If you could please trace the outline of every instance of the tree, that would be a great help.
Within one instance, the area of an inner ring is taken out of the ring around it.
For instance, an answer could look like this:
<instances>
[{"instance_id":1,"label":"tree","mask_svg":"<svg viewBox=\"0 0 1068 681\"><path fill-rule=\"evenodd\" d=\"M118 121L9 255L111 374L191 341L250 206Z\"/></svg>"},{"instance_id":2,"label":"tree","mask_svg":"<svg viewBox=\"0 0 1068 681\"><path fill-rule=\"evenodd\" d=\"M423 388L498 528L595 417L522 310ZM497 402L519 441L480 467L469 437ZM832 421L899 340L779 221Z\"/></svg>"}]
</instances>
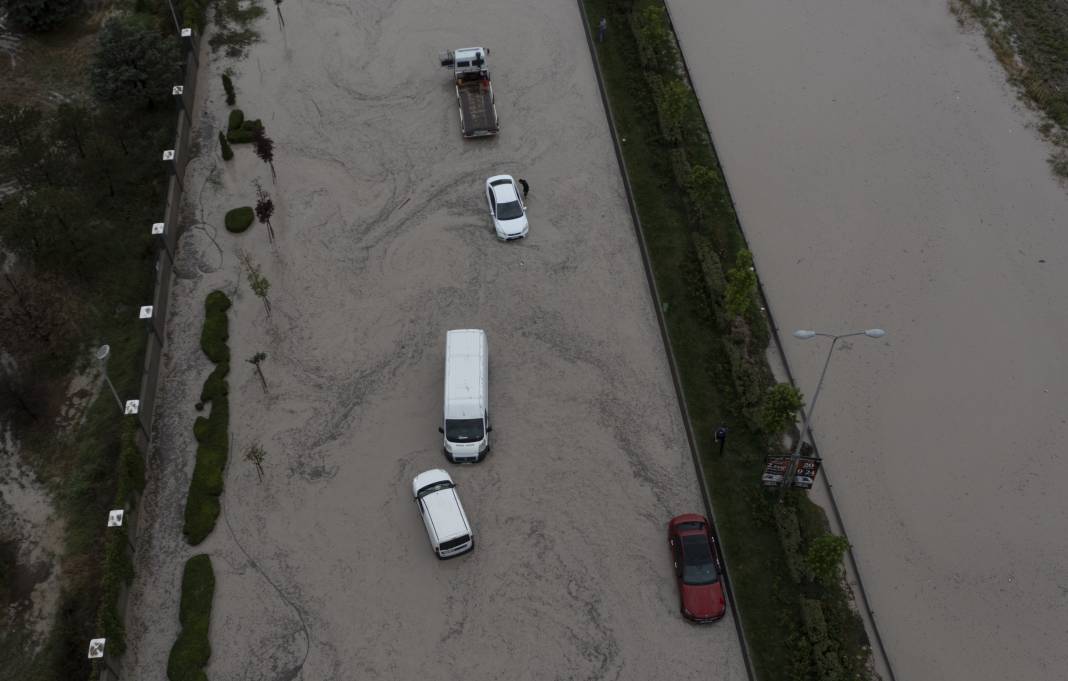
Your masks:
<instances>
[{"instance_id":1,"label":"tree","mask_svg":"<svg viewBox=\"0 0 1068 681\"><path fill-rule=\"evenodd\" d=\"M0 0L0 6L6 13L8 19L14 27L30 32L45 32L53 29L69 18L82 11L84 7L82 0Z\"/></svg>"},{"instance_id":2,"label":"tree","mask_svg":"<svg viewBox=\"0 0 1068 681\"><path fill-rule=\"evenodd\" d=\"M271 305L268 296L270 288L270 282L261 272L260 267L252 262L250 257L245 253L241 253L239 256L240 261L247 271L247 277L250 287L255 295L260 298L263 302L268 318L271 316Z\"/></svg>"},{"instance_id":3,"label":"tree","mask_svg":"<svg viewBox=\"0 0 1068 681\"><path fill-rule=\"evenodd\" d=\"M760 426L767 435L774 438L783 434L787 429L796 423L796 415L803 405L802 397L799 391L793 386L787 383L779 383L769 389L765 395L762 405L759 420Z\"/></svg>"},{"instance_id":4,"label":"tree","mask_svg":"<svg viewBox=\"0 0 1068 681\"><path fill-rule=\"evenodd\" d=\"M104 102L117 103L130 100L137 106L150 108L170 97L172 88L179 74L180 53L177 40L172 35L162 35L157 31L145 27L142 21L121 15L107 19L99 33L97 45L90 68L90 82L97 98Z\"/></svg>"},{"instance_id":5,"label":"tree","mask_svg":"<svg viewBox=\"0 0 1068 681\"><path fill-rule=\"evenodd\" d=\"M262 483L263 475L263 463L266 457L266 453L262 446L257 443L253 443L246 451L244 458L256 467L258 478Z\"/></svg>"},{"instance_id":6,"label":"tree","mask_svg":"<svg viewBox=\"0 0 1068 681\"><path fill-rule=\"evenodd\" d=\"M727 311L731 317L748 317L754 310L756 303L757 280L753 264L752 255L747 249L740 249L736 256L735 267L727 272L727 287L725 297L725 304Z\"/></svg>"},{"instance_id":7,"label":"tree","mask_svg":"<svg viewBox=\"0 0 1068 681\"><path fill-rule=\"evenodd\" d=\"M655 5L649 5L636 14L637 36L641 61L647 69L658 72L672 72L675 68L676 60L671 32L667 24L664 7Z\"/></svg>"},{"instance_id":8,"label":"tree","mask_svg":"<svg viewBox=\"0 0 1068 681\"><path fill-rule=\"evenodd\" d=\"M257 156L264 162L269 165L272 174L272 178L276 179L275 169L273 165L273 141L267 136L263 127L258 127L253 130L253 140L254 150Z\"/></svg>"},{"instance_id":9,"label":"tree","mask_svg":"<svg viewBox=\"0 0 1068 681\"><path fill-rule=\"evenodd\" d=\"M834 585L841 577L841 567L843 557L850 544L846 538L831 534L825 534L812 541L805 556L805 562L817 580L828 586Z\"/></svg>"},{"instance_id":10,"label":"tree","mask_svg":"<svg viewBox=\"0 0 1068 681\"><path fill-rule=\"evenodd\" d=\"M686 186L690 198L698 219L703 219L711 213L719 196L719 178L715 171L704 166L695 165L691 167Z\"/></svg>"},{"instance_id":11,"label":"tree","mask_svg":"<svg viewBox=\"0 0 1068 681\"><path fill-rule=\"evenodd\" d=\"M264 375L261 366L262 361L266 359L267 355L263 352L258 352L246 360L249 363L253 364L260 380L265 394L268 392L268 386Z\"/></svg>"},{"instance_id":12,"label":"tree","mask_svg":"<svg viewBox=\"0 0 1068 681\"><path fill-rule=\"evenodd\" d=\"M660 113L664 137L671 142L677 142L681 140L684 126L691 104L691 94L689 88L680 80L676 78L671 78L660 87L658 94L658 106Z\"/></svg>"},{"instance_id":13,"label":"tree","mask_svg":"<svg viewBox=\"0 0 1068 681\"><path fill-rule=\"evenodd\" d=\"M270 221L274 211L274 205L268 193L264 191L258 181L253 182L257 195L257 203L255 207L255 214L260 223L266 225L270 241L273 245L274 239L273 227Z\"/></svg>"}]
</instances>

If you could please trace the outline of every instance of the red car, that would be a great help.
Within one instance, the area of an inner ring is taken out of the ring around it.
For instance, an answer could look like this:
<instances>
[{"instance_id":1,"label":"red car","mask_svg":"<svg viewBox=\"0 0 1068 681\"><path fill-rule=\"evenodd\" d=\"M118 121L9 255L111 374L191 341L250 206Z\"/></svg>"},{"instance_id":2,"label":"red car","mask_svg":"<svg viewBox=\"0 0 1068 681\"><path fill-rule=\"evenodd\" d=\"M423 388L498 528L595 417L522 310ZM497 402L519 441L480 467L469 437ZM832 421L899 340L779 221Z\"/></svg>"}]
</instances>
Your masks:
<instances>
[{"instance_id":1,"label":"red car","mask_svg":"<svg viewBox=\"0 0 1068 681\"><path fill-rule=\"evenodd\" d=\"M668 528L668 538L672 554L680 596L682 615L690 620L701 623L717 621L725 615L726 607L721 578L720 562L708 521L703 516L695 514L684 514L671 519Z\"/></svg>"}]
</instances>

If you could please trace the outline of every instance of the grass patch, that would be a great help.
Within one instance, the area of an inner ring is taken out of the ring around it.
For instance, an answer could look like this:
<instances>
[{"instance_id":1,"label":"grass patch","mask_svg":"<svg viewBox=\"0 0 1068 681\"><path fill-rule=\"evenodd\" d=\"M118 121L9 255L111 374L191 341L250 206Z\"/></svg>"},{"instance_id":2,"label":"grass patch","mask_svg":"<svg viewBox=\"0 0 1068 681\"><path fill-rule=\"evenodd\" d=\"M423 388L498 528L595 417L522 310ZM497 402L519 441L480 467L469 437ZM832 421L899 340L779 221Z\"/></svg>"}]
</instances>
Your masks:
<instances>
[{"instance_id":1,"label":"grass patch","mask_svg":"<svg viewBox=\"0 0 1068 681\"><path fill-rule=\"evenodd\" d=\"M661 34L647 23L648 17L662 12L662 1L583 0L587 16L595 22L605 15L613 28L606 42L596 45L605 83L628 171L673 349L715 512L756 673L764 681L818 678L828 681L866 679L870 652L862 623L850 607L841 583L825 586L810 577L802 559L809 541L827 532L823 512L800 493L791 493L779 513L773 495L760 487L760 476L770 437L758 427L761 403L770 385L770 373L759 349L767 346L767 322L751 318L752 305L737 305L729 312L727 294L743 277L724 275L723 267L733 267L745 245L720 167L692 91L681 92L676 84L685 82L672 54L673 37ZM713 432L724 422L732 428L725 455L720 458ZM733 358L731 348L742 347Z\"/></svg>"},{"instance_id":2,"label":"grass patch","mask_svg":"<svg viewBox=\"0 0 1068 681\"><path fill-rule=\"evenodd\" d=\"M188 559L183 574L179 617L181 630L168 658L167 673L169 681L207 681L203 670L211 655L209 631L215 580L210 557L204 553Z\"/></svg>"},{"instance_id":3,"label":"grass patch","mask_svg":"<svg viewBox=\"0 0 1068 681\"><path fill-rule=\"evenodd\" d=\"M187 497L183 532L189 545L198 545L213 531L220 509L220 498L224 485L223 475L228 458L229 434L228 384L226 378L229 372L228 321L227 312L231 305L229 298L220 291L214 291L207 296L205 303L205 319L201 336L201 348L216 366L204 383L197 409L202 409L205 404L211 404L210 416L197 418L194 424L194 434L198 443L195 465Z\"/></svg>"}]
</instances>

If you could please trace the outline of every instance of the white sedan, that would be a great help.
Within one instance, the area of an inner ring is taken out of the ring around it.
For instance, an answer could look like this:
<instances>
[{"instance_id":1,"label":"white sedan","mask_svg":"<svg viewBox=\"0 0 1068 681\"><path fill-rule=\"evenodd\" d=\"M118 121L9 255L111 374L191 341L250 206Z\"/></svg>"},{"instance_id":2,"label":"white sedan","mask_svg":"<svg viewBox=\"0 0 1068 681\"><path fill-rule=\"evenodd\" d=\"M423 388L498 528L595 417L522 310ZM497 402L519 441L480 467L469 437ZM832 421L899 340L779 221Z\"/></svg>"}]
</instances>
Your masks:
<instances>
[{"instance_id":1,"label":"white sedan","mask_svg":"<svg viewBox=\"0 0 1068 681\"><path fill-rule=\"evenodd\" d=\"M528 229L528 224L525 207L518 191L515 180L510 175L500 175L491 177L486 180L486 195L490 214L497 237L502 240L512 240L527 237Z\"/></svg>"}]
</instances>

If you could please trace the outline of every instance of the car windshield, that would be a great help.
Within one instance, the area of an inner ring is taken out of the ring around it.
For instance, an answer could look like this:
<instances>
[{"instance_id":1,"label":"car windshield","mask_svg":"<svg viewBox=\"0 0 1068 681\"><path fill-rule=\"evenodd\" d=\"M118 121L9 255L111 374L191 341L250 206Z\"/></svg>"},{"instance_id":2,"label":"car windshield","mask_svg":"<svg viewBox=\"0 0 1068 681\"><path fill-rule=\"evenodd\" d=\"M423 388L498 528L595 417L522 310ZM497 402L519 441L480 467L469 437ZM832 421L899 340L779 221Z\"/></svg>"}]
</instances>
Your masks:
<instances>
[{"instance_id":1,"label":"car windshield","mask_svg":"<svg viewBox=\"0 0 1068 681\"><path fill-rule=\"evenodd\" d=\"M445 436L448 441L456 443L480 442L484 438L483 419L453 419L445 421Z\"/></svg>"},{"instance_id":2,"label":"car windshield","mask_svg":"<svg viewBox=\"0 0 1068 681\"><path fill-rule=\"evenodd\" d=\"M701 535L682 537L684 558L683 575L683 582L692 585L705 585L717 582L719 578L707 539Z\"/></svg>"},{"instance_id":3,"label":"car windshield","mask_svg":"<svg viewBox=\"0 0 1068 681\"><path fill-rule=\"evenodd\" d=\"M497 209L497 218L500 220L510 220L522 217L523 213L522 207L518 201L513 201L511 202L498 204Z\"/></svg>"}]
</instances>

